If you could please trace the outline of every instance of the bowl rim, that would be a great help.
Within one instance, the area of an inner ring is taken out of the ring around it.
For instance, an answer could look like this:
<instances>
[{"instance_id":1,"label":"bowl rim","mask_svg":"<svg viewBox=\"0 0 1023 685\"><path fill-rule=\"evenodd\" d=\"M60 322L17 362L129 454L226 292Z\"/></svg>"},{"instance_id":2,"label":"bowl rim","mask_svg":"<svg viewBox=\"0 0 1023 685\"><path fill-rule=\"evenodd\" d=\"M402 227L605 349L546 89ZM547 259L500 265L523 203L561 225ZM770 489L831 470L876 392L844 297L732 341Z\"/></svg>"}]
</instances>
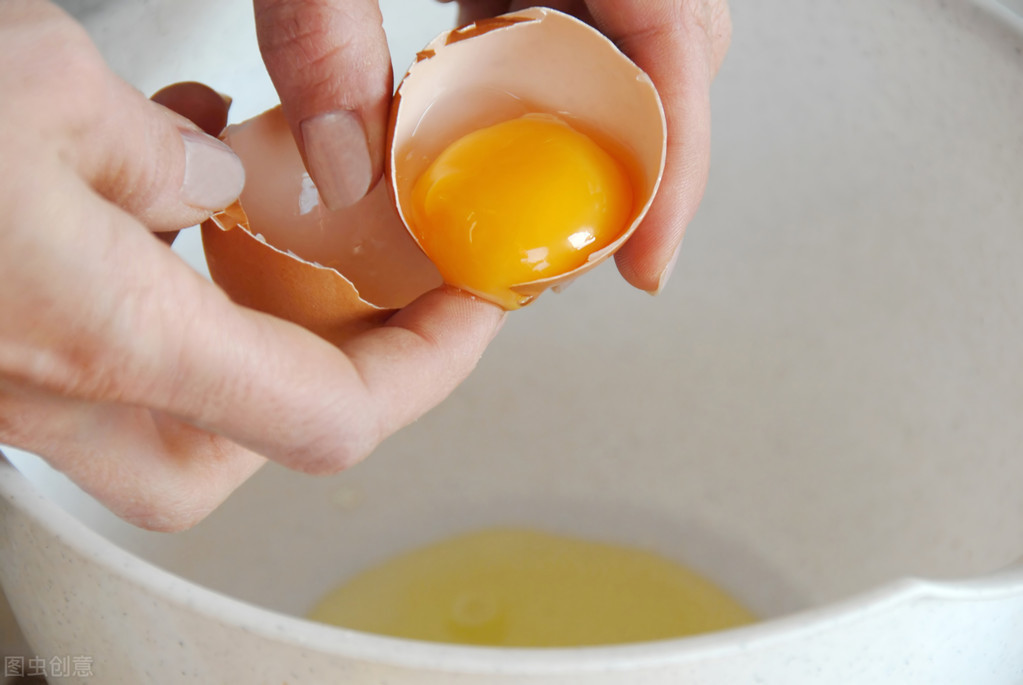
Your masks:
<instances>
[{"instance_id":1,"label":"bowl rim","mask_svg":"<svg viewBox=\"0 0 1023 685\"><path fill-rule=\"evenodd\" d=\"M524 675L551 675L663 666L725 657L831 630L873 616L904 608L918 600L979 601L1023 596L1023 560L987 575L955 581L931 581L909 577L895 580L842 599L749 625L700 635L656 641L615 645L555 648L502 648L427 642L377 635L319 623L253 604L209 588L168 571L113 543L42 493L0 450L0 499L91 564L201 619L228 625L270 641L326 655L409 669L439 669L466 674L500 673Z\"/></svg>"},{"instance_id":2,"label":"bowl rim","mask_svg":"<svg viewBox=\"0 0 1023 685\"><path fill-rule=\"evenodd\" d=\"M160 567L113 543L40 492L6 457L0 445L0 497L11 508L90 563L205 620L235 626L261 638L306 651L410 669L439 669L466 674L551 675L652 667L724 657L819 633L904 607L918 600L984 601L1023 596L1023 558L1002 569L978 577L942 582L908 578L891 581L842 599L750 625L696 636L633 644L560 648L496 648L424 642L377 635L321 624L250 603L193 582ZM959 0L948 7L969 12L969 19L989 33L1000 32L1023 49L1023 17L997 0Z\"/></svg>"}]
</instances>

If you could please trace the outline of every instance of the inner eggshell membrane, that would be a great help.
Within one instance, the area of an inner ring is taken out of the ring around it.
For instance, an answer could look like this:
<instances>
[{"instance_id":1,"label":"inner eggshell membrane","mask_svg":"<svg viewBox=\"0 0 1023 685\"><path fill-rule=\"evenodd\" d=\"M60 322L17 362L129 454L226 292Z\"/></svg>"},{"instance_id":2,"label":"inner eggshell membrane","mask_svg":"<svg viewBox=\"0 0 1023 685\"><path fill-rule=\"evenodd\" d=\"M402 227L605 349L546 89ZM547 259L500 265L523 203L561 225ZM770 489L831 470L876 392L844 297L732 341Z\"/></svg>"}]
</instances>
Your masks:
<instances>
[{"instance_id":1,"label":"inner eggshell membrane","mask_svg":"<svg viewBox=\"0 0 1023 685\"><path fill-rule=\"evenodd\" d=\"M543 273L541 278L506 285L507 298L470 287L452 278L448 282L510 309L528 303L548 287L558 288L609 256L623 244L648 210L663 171L666 129L661 103L650 79L592 27L554 10L535 8L470 25L439 36L423 50L396 92L388 134L387 178L354 206L333 213L322 205L279 107L226 130L222 136L241 158L246 169L246 187L238 202L203 224L202 235L211 276L237 303L296 322L338 345L364 329L379 325L394 311L443 282L440 274L409 230L414 185L440 153L460 137L490 126L534 114L553 116L589 138L620 163L632 192L625 224L615 238L600 237L603 246L587 255L584 263L559 274Z\"/></svg>"},{"instance_id":2,"label":"inner eggshell membrane","mask_svg":"<svg viewBox=\"0 0 1023 685\"><path fill-rule=\"evenodd\" d=\"M380 324L395 310L442 283L439 273L410 237L397 214L386 184L380 183L361 201L339 212L326 209L310 179L280 108L275 108L247 121L227 128L221 136L241 158L246 170L246 186L238 202L203 225L203 243L212 279L237 303L295 322L337 344L363 330Z\"/></svg>"},{"instance_id":3,"label":"inner eggshell membrane","mask_svg":"<svg viewBox=\"0 0 1023 685\"><path fill-rule=\"evenodd\" d=\"M402 307L427 289L438 284L438 273L408 236L388 196L386 186L379 184L361 201L347 208L333 211L326 208L308 174L280 108L275 108L260 116L226 130L223 139L242 159L246 169L246 185L239 200L250 220L250 231L259 235L276 248L291 252L302 259L336 270L355 285L363 299L382 308Z\"/></svg>"},{"instance_id":4,"label":"inner eggshell membrane","mask_svg":"<svg viewBox=\"0 0 1023 685\"><path fill-rule=\"evenodd\" d=\"M508 284L512 300L458 282L448 281L510 309L531 302L542 290L565 283L609 256L624 243L648 209L661 177L664 161L666 129L661 102L650 79L598 31L572 17L546 8L535 8L466 26L439 37L426 47L399 86L392 112L391 149L388 172L402 220L445 275L451 271L426 244L416 223L415 184L444 150L467 134L530 114L552 114L592 140L621 163L632 185L633 206L618 235L604 247L589 254L584 264L560 273Z\"/></svg>"}]
</instances>

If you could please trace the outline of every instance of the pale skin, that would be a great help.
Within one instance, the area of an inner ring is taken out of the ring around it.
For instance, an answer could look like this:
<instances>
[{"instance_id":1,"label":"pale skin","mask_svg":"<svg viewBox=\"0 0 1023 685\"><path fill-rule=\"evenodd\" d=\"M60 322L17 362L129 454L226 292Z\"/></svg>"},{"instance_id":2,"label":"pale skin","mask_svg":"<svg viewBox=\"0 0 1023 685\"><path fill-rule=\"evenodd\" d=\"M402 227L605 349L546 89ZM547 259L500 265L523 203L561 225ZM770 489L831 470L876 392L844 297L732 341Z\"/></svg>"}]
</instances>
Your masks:
<instances>
[{"instance_id":1,"label":"pale skin","mask_svg":"<svg viewBox=\"0 0 1023 685\"><path fill-rule=\"evenodd\" d=\"M113 75L80 26L45 0L4 0L0 5L0 256L0 442L36 452L123 518L146 529L183 530L200 521L269 459L308 473L335 473L364 458L384 439L439 403L470 373L505 319L500 309L447 287L426 294L380 326L337 348L293 324L234 305L216 286L201 278L154 236L196 224L235 198L243 182L231 155L189 121L146 98ZM663 96L669 125L669 155L661 192L645 222L616 258L621 275L637 289L662 290L707 181L710 151L709 87L730 41L730 22L725 0L593 0L549 3L594 23L650 74ZM381 174L386 118L393 81L376 0L254 0L261 50L307 163L317 156L304 146L303 122L337 111L356 113L367 158L339 197L355 200ZM459 3L464 20L500 13L528 3L479 0Z\"/></svg>"}]
</instances>

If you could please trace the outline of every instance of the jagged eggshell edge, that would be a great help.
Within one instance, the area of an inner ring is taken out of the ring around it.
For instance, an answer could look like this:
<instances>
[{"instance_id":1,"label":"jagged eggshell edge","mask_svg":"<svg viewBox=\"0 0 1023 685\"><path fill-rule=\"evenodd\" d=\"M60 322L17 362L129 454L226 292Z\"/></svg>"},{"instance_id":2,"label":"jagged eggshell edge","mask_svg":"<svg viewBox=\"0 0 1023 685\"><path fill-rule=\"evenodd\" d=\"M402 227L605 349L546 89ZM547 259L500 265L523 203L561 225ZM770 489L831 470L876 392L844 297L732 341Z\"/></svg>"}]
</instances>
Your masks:
<instances>
[{"instance_id":1,"label":"jagged eggshell edge","mask_svg":"<svg viewBox=\"0 0 1023 685\"><path fill-rule=\"evenodd\" d=\"M414 240L416 236L409 226L408 198L411 185L426 167L421 161L409 162L405 153L424 115L445 93L457 97L459 92L474 87L503 89L550 112L564 114L594 130L602 132L625 150L637 168L632 170L640 182L633 219L613 242L590 255L586 263L561 275L515 285L511 288L529 302L548 288L563 286L610 257L629 239L647 213L660 184L666 157L667 127L662 103L652 80L603 34L576 18L553 9L537 7L486 19L441 34L420 51L396 91L390 119L387 177L398 214ZM453 121L429 143L425 156L431 160L452 142L471 131L463 122ZM490 300L484 292L476 295Z\"/></svg>"}]
</instances>

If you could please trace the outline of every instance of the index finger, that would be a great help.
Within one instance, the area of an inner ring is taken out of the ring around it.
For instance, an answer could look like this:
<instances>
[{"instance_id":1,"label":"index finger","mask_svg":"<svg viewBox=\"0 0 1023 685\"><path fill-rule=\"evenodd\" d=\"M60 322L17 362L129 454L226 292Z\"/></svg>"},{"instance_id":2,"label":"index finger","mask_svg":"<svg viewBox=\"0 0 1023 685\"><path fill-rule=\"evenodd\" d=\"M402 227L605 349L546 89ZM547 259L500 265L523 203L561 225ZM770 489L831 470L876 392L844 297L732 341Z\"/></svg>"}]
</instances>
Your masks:
<instances>
[{"instance_id":1,"label":"index finger","mask_svg":"<svg viewBox=\"0 0 1023 685\"><path fill-rule=\"evenodd\" d=\"M315 448L304 449L293 443L282 452L263 436L252 436L265 444L261 451L266 455L279 454L276 460L307 471L336 470L368 453L377 442L413 420L444 398L471 370L504 315L499 309L453 289L443 289L424 296L394 316L383 328L368 332L349 341L344 348L350 368L346 367L344 358L331 348L323 352L335 364L341 362L340 372L350 383L349 399L368 414L354 423L359 427L350 438L333 438L348 445L343 451L335 448L323 451L330 456L303 456L317 452ZM193 120L208 123L204 128L213 134L223 127L230 101L202 84L187 83L171 86L154 95L155 99ZM310 337L286 324L264 323L260 324L283 328L281 334L295 339L294 357L303 357ZM231 427L217 423L211 426L234 436L245 427ZM302 416L311 416L311 410L305 409ZM333 383L349 383L339 377ZM252 373L239 370L244 378ZM199 350L200 357L210 352Z\"/></svg>"},{"instance_id":2,"label":"index finger","mask_svg":"<svg viewBox=\"0 0 1023 685\"><path fill-rule=\"evenodd\" d=\"M667 159L660 190L646 217L635 233L616 255L616 263L624 278L636 287L654 293L662 289L671 273L687 226L694 216L705 189L710 163L710 85L727 48L730 38L730 21L725 0L686 0L680 3L651 0L623 3L606 0L589 0L588 5L596 26L611 39L651 77L662 98L668 126Z\"/></svg>"},{"instance_id":3,"label":"index finger","mask_svg":"<svg viewBox=\"0 0 1023 685\"><path fill-rule=\"evenodd\" d=\"M159 410L293 468L317 473L339 471L367 455L382 439L440 402L475 366L504 316L502 309L446 288L425 294L383 326L352 340L344 352L295 324L237 306L158 241L131 216L92 192L83 182L79 190L67 193L69 216L92 216L90 231L73 232L51 247L50 259L67 266L63 277L68 286L60 305L70 313L62 335L49 335L49 350L42 356L26 351L28 362L20 365L29 382L42 389L82 400L120 403Z\"/></svg>"},{"instance_id":4,"label":"index finger","mask_svg":"<svg viewBox=\"0 0 1023 685\"><path fill-rule=\"evenodd\" d=\"M176 378L166 379L164 409L197 425L222 434L259 453L286 466L311 473L332 473L348 467L368 455L382 440L440 403L474 368L505 317L502 309L456 290L443 288L427 293L394 316L387 324L349 340L340 350L293 324L254 311L238 309L236 317L222 318L204 336L187 340ZM230 347L214 345L217 340L231 339Z\"/></svg>"},{"instance_id":5,"label":"index finger","mask_svg":"<svg viewBox=\"0 0 1023 685\"><path fill-rule=\"evenodd\" d=\"M377 0L254 0L258 39L265 63L281 99L282 107L307 168L326 205L336 210L357 202L372 188L383 171L388 110L393 90L390 57L382 24L382 18Z\"/></svg>"}]
</instances>

